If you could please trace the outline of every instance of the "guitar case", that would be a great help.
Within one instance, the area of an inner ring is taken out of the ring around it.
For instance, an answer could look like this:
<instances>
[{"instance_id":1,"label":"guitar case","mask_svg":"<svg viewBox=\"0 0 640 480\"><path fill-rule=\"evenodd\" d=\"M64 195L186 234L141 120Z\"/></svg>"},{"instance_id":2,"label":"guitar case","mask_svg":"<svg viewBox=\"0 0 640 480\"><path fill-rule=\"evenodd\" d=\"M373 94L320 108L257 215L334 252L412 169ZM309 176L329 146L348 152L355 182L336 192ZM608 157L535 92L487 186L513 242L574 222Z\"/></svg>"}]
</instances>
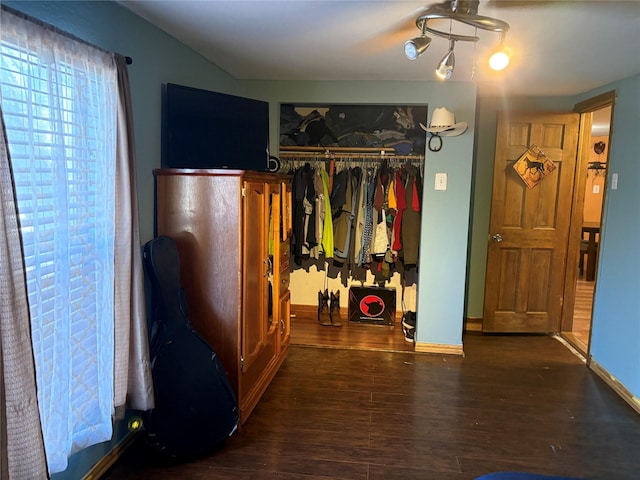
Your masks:
<instances>
[{"instance_id":1,"label":"guitar case","mask_svg":"<svg viewBox=\"0 0 640 480\"><path fill-rule=\"evenodd\" d=\"M226 439L238 428L238 411L237 402L228 378L216 354L207 343L190 325L187 308L186 298L180 284L180 268L178 252L174 240L166 236L159 236L145 244L143 258L152 289L152 321L149 329L151 365L155 396L155 408L145 413L144 426L147 442L162 454L178 459L195 459L222 447Z\"/></svg>"}]
</instances>

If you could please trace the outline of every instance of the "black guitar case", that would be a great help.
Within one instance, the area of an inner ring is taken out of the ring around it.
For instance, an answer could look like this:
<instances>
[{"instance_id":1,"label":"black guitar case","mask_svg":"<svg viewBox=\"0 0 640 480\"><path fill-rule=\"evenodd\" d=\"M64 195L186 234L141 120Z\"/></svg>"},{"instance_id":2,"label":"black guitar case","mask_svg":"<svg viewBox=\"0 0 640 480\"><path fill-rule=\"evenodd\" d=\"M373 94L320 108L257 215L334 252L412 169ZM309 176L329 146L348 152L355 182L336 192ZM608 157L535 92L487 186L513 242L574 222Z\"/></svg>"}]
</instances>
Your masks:
<instances>
[{"instance_id":1,"label":"black guitar case","mask_svg":"<svg viewBox=\"0 0 640 480\"><path fill-rule=\"evenodd\" d=\"M163 454L176 459L195 459L223 446L225 439L236 430L238 423L238 413L237 402L231 386L217 355L200 335L190 326L185 296L180 284L178 252L174 240L166 236L160 236L144 244L144 264L152 286L152 323L150 327L150 351L155 398L155 407L146 414L144 426L148 443Z\"/></svg>"}]
</instances>

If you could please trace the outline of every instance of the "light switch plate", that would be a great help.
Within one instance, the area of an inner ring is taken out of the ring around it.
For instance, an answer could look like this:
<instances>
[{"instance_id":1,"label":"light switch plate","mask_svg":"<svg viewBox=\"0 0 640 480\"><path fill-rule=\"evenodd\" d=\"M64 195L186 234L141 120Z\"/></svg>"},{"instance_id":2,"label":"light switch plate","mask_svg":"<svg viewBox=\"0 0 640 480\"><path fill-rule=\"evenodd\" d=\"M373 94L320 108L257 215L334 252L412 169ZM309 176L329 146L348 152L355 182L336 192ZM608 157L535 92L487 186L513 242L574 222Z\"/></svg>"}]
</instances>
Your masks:
<instances>
[{"instance_id":1,"label":"light switch plate","mask_svg":"<svg viewBox=\"0 0 640 480\"><path fill-rule=\"evenodd\" d=\"M447 173L436 173L435 176L435 190L444 191L447 189Z\"/></svg>"},{"instance_id":2,"label":"light switch plate","mask_svg":"<svg viewBox=\"0 0 640 480\"><path fill-rule=\"evenodd\" d=\"M611 188L612 190L616 190L618 186L618 175L617 173L613 173L611 179Z\"/></svg>"}]
</instances>

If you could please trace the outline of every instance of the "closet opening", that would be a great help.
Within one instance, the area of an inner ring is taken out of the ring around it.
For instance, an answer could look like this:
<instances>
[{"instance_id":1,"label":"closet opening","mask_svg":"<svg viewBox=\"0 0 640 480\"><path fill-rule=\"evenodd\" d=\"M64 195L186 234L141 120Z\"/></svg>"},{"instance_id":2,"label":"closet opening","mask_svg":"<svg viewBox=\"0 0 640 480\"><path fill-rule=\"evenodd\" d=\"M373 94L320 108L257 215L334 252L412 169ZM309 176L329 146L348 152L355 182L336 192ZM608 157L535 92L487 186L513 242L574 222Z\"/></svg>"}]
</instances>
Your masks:
<instances>
[{"instance_id":1,"label":"closet opening","mask_svg":"<svg viewBox=\"0 0 640 480\"><path fill-rule=\"evenodd\" d=\"M413 352L415 343L415 322L424 164L424 155L399 155L392 148L280 147L279 172L290 174L292 195L291 206L292 228L290 264L291 320L291 344L322 347Z\"/></svg>"}]
</instances>

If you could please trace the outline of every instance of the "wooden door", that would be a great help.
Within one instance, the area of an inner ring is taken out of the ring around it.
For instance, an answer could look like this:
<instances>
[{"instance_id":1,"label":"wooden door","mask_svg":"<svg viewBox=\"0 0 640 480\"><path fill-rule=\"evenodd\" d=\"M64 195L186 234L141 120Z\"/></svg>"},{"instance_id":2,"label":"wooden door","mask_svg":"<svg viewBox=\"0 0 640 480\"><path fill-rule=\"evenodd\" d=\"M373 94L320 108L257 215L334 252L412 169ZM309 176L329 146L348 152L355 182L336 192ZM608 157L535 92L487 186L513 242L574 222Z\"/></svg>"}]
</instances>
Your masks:
<instances>
[{"instance_id":1,"label":"wooden door","mask_svg":"<svg viewBox=\"0 0 640 480\"><path fill-rule=\"evenodd\" d=\"M485 288L483 332L538 333L558 332L560 326L565 272L578 138L579 115L567 113L526 113L500 112L498 120ZM527 186L513 167L514 163L534 143L554 162L556 168L532 189Z\"/></svg>"}]
</instances>

